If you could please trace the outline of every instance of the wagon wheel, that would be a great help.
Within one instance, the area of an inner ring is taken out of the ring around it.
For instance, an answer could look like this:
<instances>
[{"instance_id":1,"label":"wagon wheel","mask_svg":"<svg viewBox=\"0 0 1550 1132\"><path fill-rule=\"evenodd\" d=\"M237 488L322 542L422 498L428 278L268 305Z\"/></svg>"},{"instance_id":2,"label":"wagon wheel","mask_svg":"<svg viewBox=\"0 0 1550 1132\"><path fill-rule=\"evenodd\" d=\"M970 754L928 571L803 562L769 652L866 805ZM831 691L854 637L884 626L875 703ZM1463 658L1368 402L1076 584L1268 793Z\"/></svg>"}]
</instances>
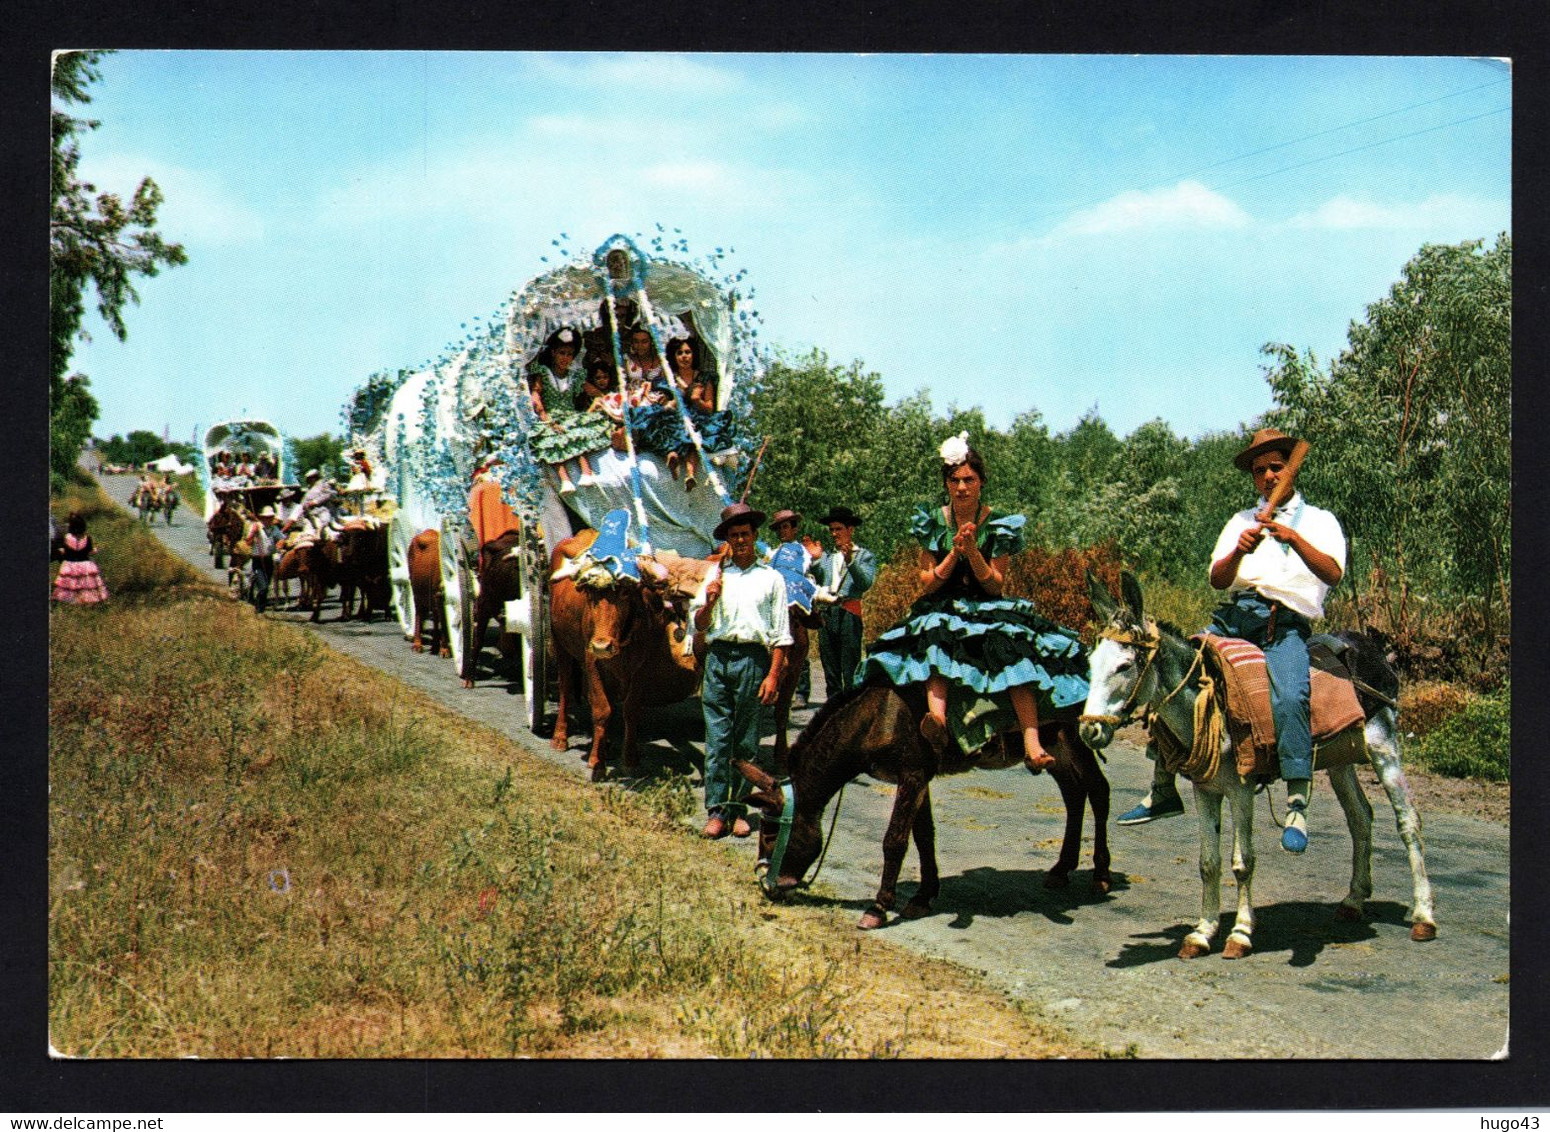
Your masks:
<instances>
[{"instance_id":1,"label":"wagon wheel","mask_svg":"<svg viewBox=\"0 0 1550 1132\"><path fill-rule=\"evenodd\" d=\"M472 674L472 668L465 669L465 660L470 667L477 660L478 642L473 641L473 575L464 546L465 530L471 536L467 520L460 516L443 519L440 535L440 556L444 601L444 628L450 647L453 662L460 675L466 670Z\"/></svg>"},{"instance_id":2,"label":"wagon wheel","mask_svg":"<svg viewBox=\"0 0 1550 1132\"><path fill-rule=\"evenodd\" d=\"M520 652L528 725L533 734L541 734L545 720L549 674L548 639L549 627L547 558L544 540L536 531L529 529L524 535L519 577L521 596L526 602L528 622L522 635Z\"/></svg>"},{"instance_id":3,"label":"wagon wheel","mask_svg":"<svg viewBox=\"0 0 1550 1132\"><path fill-rule=\"evenodd\" d=\"M417 533L411 529L407 517L401 512L395 512L390 520L388 544L389 563L390 597L392 608L406 639L412 638L414 630L413 592L409 577L408 556L409 543Z\"/></svg>"}]
</instances>

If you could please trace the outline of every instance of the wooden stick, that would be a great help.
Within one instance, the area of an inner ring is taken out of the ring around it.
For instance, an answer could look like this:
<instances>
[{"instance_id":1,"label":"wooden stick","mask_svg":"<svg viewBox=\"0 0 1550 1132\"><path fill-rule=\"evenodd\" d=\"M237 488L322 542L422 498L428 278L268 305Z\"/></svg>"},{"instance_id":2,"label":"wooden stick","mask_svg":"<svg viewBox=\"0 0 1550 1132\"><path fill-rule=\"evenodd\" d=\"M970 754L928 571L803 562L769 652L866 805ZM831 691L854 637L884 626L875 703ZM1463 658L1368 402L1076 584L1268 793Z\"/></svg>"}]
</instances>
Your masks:
<instances>
[{"instance_id":1,"label":"wooden stick","mask_svg":"<svg viewBox=\"0 0 1550 1132\"><path fill-rule=\"evenodd\" d=\"M771 439L767 435L763 440L750 469L749 475L739 501L741 503L746 503L756 473L763 455Z\"/></svg>"},{"instance_id":2,"label":"wooden stick","mask_svg":"<svg viewBox=\"0 0 1550 1132\"><path fill-rule=\"evenodd\" d=\"M1269 495L1266 506L1256 515L1256 519L1261 522L1269 521L1277 508L1289 499L1295 488L1295 480L1310 446L1306 440L1299 439L1295 443L1289 456L1283 473Z\"/></svg>"}]
</instances>

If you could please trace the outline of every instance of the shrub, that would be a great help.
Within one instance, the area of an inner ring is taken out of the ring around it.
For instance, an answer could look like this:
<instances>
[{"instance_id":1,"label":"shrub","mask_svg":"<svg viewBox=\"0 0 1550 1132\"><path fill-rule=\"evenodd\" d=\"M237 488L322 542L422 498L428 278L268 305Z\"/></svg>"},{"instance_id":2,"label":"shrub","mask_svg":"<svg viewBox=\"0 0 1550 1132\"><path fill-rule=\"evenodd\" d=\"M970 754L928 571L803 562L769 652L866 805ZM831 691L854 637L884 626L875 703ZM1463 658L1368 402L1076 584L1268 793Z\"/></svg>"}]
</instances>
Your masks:
<instances>
[{"instance_id":1,"label":"shrub","mask_svg":"<svg viewBox=\"0 0 1550 1132\"><path fill-rule=\"evenodd\" d=\"M1472 697L1461 710L1450 716L1424 737L1415 747L1417 761L1433 772L1454 777L1471 777L1503 782L1510 778L1511 723L1510 718L1511 696L1509 682L1498 692L1488 695Z\"/></svg>"},{"instance_id":2,"label":"shrub","mask_svg":"<svg viewBox=\"0 0 1550 1132\"><path fill-rule=\"evenodd\" d=\"M1124 564L1112 542L1090 547L1053 550L1033 546L1011 558L1004 592L1008 595L1031 599L1043 615L1058 624L1077 630L1091 644L1092 633L1088 627L1094 616L1084 580L1088 569L1116 594L1119 588L1119 576ZM903 545L881 569L862 603L867 643L901 620L919 594L919 547Z\"/></svg>"}]
</instances>

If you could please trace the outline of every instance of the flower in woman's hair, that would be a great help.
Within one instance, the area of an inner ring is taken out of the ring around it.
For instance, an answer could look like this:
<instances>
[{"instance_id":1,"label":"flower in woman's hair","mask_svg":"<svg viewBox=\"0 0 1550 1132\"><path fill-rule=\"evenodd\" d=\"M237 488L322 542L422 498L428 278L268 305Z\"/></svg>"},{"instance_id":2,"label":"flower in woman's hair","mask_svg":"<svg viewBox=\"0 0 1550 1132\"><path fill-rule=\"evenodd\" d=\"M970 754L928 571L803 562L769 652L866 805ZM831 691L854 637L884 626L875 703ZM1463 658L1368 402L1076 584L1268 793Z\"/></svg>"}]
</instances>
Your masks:
<instances>
[{"instance_id":1,"label":"flower in woman's hair","mask_svg":"<svg viewBox=\"0 0 1550 1132\"><path fill-rule=\"evenodd\" d=\"M969 451L968 438L968 432L964 431L958 435L950 437L943 441L940 447L939 452L944 464L951 466L962 463L967 459Z\"/></svg>"}]
</instances>

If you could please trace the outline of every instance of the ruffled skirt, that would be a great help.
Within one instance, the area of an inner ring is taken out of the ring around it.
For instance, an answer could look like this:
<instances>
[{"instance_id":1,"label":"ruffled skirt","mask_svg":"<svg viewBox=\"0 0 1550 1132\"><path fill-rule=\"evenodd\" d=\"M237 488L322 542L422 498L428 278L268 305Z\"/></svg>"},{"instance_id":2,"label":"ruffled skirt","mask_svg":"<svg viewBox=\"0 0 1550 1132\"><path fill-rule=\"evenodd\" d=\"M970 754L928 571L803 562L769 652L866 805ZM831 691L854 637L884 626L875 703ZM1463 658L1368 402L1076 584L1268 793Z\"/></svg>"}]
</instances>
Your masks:
<instances>
[{"instance_id":1,"label":"ruffled skirt","mask_svg":"<svg viewBox=\"0 0 1550 1132\"><path fill-rule=\"evenodd\" d=\"M605 414L598 412L570 412L559 410L550 412L550 423L536 422L531 434L531 445L535 458L543 464L558 464L588 453L599 451L609 446L614 424ZM559 430L553 427L554 423L561 426Z\"/></svg>"},{"instance_id":2,"label":"ruffled skirt","mask_svg":"<svg viewBox=\"0 0 1550 1132\"><path fill-rule=\"evenodd\" d=\"M925 599L916 602L903 622L879 636L864 661L862 677L882 678L896 685L923 683L935 672L945 676L949 685L948 709L950 730L967 752L976 751L995 734L1018 727L1009 691L1018 686L1030 686L1035 695L1041 721L1046 721L1087 700L1088 656L1077 635L1039 615L1031 601L1015 598L986 599Z\"/></svg>"},{"instance_id":3,"label":"ruffled skirt","mask_svg":"<svg viewBox=\"0 0 1550 1132\"><path fill-rule=\"evenodd\" d=\"M91 604L107 600L108 594L98 566L93 561L67 561L62 564L53 589L53 600L75 604Z\"/></svg>"},{"instance_id":4,"label":"ruffled skirt","mask_svg":"<svg viewBox=\"0 0 1550 1132\"><path fill-rule=\"evenodd\" d=\"M675 452L685 456L695 450L676 404L643 406L631 412L631 421L640 446L646 451L664 455ZM734 446L735 438L731 414L726 411L703 413L690 409L690 416L699 432L705 453L711 456Z\"/></svg>"}]
</instances>

